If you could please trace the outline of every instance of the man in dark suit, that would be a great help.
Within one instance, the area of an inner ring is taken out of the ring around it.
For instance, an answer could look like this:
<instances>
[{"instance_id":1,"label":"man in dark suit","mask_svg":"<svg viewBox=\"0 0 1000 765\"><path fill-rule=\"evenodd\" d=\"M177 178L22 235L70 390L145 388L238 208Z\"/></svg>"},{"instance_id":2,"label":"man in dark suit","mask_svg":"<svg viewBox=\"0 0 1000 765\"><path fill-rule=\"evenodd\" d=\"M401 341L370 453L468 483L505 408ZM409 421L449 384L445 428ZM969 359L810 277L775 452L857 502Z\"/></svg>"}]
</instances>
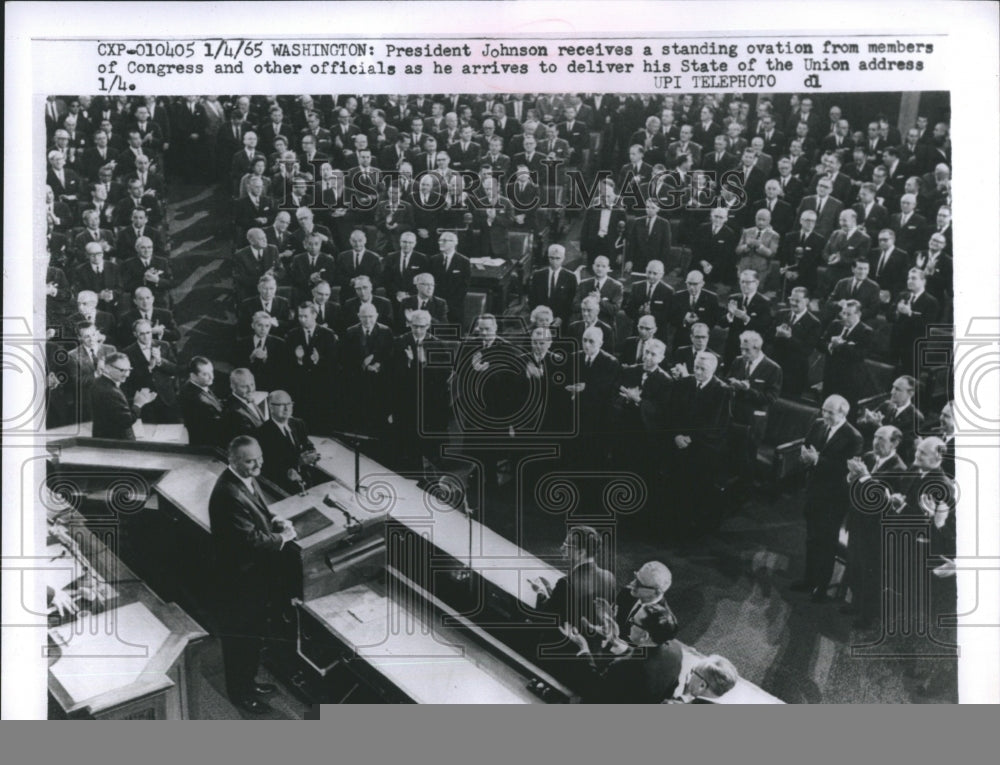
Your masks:
<instances>
[{"instance_id":1,"label":"man in dark suit","mask_svg":"<svg viewBox=\"0 0 1000 765\"><path fill-rule=\"evenodd\" d=\"M705 153L702 158L701 168L710 174L714 186L717 186L723 173L735 168L739 161L739 156L729 151L728 141L725 135L718 135L713 139L714 145L714 151Z\"/></svg>"},{"instance_id":2,"label":"man in dark suit","mask_svg":"<svg viewBox=\"0 0 1000 765\"><path fill-rule=\"evenodd\" d=\"M224 443L239 435L253 435L268 417L266 400L258 401L255 377L248 368L237 368L232 371L229 378L231 395L224 403L220 425Z\"/></svg>"},{"instance_id":3,"label":"man in dark suit","mask_svg":"<svg viewBox=\"0 0 1000 765\"><path fill-rule=\"evenodd\" d=\"M564 635L572 635L574 631L590 638L596 636L592 627L603 624L603 617L613 605L616 590L614 574L602 568L596 561L602 547L600 534L593 528L588 526L573 526L568 531L561 548L568 562L567 575L552 583L542 576L528 582L536 593L536 610L556 619L556 628ZM565 650L560 651L558 646L567 647L567 643L552 631L548 632L539 647L543 655L557 653L565 654Z\"/></svg>"},{"instance_id":4,"label":"man in dark suit","mask_svg":"<svg viewBox=\"0 0 1000 765\"><path fill-rule=\"evenodd\" d=\"M867 259L862 258L855 261L852 269L853 275L839 280L827 298L824 318L827 322L835 318L848 300L856 300L861 306L861 317L863 321L869 320L877 315L881 305L880 298L880 285L876 282L869 278L870 266Z\"/></svg>"},{"instance_id":5,"label":"man in dark suit","mask_svg":"<svg viewBox=\"0 0 1000 765\"><path fill-rule=\"evenodd\" d=\"M613 185L605 184L601 188L600 200L585 210L580 233L580 250L589 265L597 257L603 255L613 261L618 251L617 246L618 240L626 241L626 215L624 209L615 205Z\"/></svg>"},{"instance_id":6,"label":"man in dark suit","mask_svg":"<svg viewBox=\"0 0 1000 765\"><path fill-rule=\"evenodd\" d=\"M667 328L674 295L671 287L663 281L664 269L662 261L655 259L649 261L645 267L645 280L633 284L625 306L626 313L634 322L645 315L652 315L655 320L659 339L665 341Z\"/></svg>"},{"instance_id":7,"label":"man in dark suit","mask_svg":"<svg viewBox=\"0 0 1000 765\"><path fill-rule=\"evenodd\" d=\"M275 686L256 681L263 639L267 631L267 620L283 568L280 554L285 545L295 539L295 530L291 523L272 514L268 509L257 481L264 461L260 446L254 438L242 435L228 444L228 466L219 477L209 498L209 514L216 559L216 569L223 621L222 647L227 693L233 702L251 714L264 714L272 708L260 698L274 692Z\"/></svg>"},{"instance_id":8,"label":"man in dark suit","mask_svg":"<svg viewBox=\"0 0 1000 765\"><path fill-rule=\"evenodd\" d=\"M154 339L169 342L175 342L181 339L181 335L172 312L166 309L155 307L155 296L148 287L140 286L133 293L133 308L120 316L115 338L123 345L131 341L133 334L133 323L139 319L144 319L150 322Z\"/></svg>"},{"instance_id":9,"label":"man in dark suit","mask_svg":"<svg viewBox=\"0 0 1000 765\"><path fill-rule=\"evenodd\" d=\"M267 243L266 235L262 228L253 227L246 232L247 246L234 252L232 261L233 279L238 301L242 301L253 296L261 277L268 272L277 277L283 272L276 247Z\"/></svg>"},{"instance_id":10,"label":"man in dark suit","mask_svg":"<svg viewBox=\"0 0 1000 765\"><path fill-rule=\"evenodd\" d=\"M345 385L349 427L353 430L377 437L383 436L389 411L389 378L394 340L390 324L381 322L375 303L363 302L357 308L354 322L346 330L341 347L341 366Z\"/></svg>"},{"instance_id":11,"label":"man in dark suit","mask_svg":"<svg viewBox=\"0 0 1000 765\"><path fill-rule=\"evenodd\" d=\"M743 151L741 157L741 164L728 173L728 185L739 183L748 202L752 202L764 196L764 189L766 181L766 175L760 168L756 166L757 156L753 148L747 146Z\"/></svg>"},{"instance_id":12,"label":"man in dark suit","mask_svg":"<svg viewBox=\"0 0 1000 765\"><path fill-rule=\"evenodd\" d=\"M560 382L564 381L564 368L573 361L564 354L551 354L552 332L547 326L536 326L530 332L529 349L523 357L524 380L521 397L530 406L531 414L524 417L522 427L526 432L541 434L564 434L570 432L573 420L569 401Z\"/></svg>"},{"instance_id":13,"label":"man in dark suit","mask_svg":"<svg viewBox=\"0 0 1000 765\"><path fill-rule=\"evenodd\" d=\"M380 256L373 251L366 248L367 238L363 230L357 229L350 234L349 240L351 249L340 253L337 258L337 282L343 290L347 290L355 277L363 275L368 276L373 286L377 287L381 285L382 265Z\"/></svg>"},{"instance_id":14,"label":"man in dark suit","mask_svg":"<svg viewBox=\"0 0 1000 765\"><path fill-rule=\"evenodd\" d=\"M286 377L290 364L287 348L283 340L270 334L272 327L272 317L264 311L259 311L251 317L252 334L237 339L234 360L237 365L244 366L249 369L261 390L270 391L283 387L288 383Z\"/></svg>"},{"instance_id":15,"label":"man in dark suit","mask_svg":"<svg viewBox=\"0 0 1000 765\"><path fill-rule=\"evenodd\" d=\"M778 253L778 259L781 264L780 271L785 281L785 290L789 287L803 287L813 293L817 288L817 273L826 244L825 239L815 232L816 213L807 209L800 214L800 227L782 238Z\"/></svg>"},{"instance_id":16,"label":"man in dark suit","mask_svg":"<svg viewBox=\"0 0 1000 765\"><path fill-rule=\"evenodd\" d=\"M927 250L918 251L914 254L913 265L925 272L926 280L926 289L942 306L945 300L953 294L954 267L952 258L947 254L947 239L943 233L936 231L930 237Z\"/></svg>"},{"instance_id":17,"label":"man in dark suit","mask_svg":"<svg viewBox=\"0 0 1000 765\"><path fill-rule=\"evenodd\" d=\"M815 195L804 196L796 213L800 216L804 210L811 210L817 214L816 232L825 238L830 236L837 226L841 212L844 206L842 202L832 196L832 184L828 178L824 177L818 180Z\"/></svg>"},{"instance_id":18,"label":"man in dark suit","mask_svg":"<svg viewBox=\"0 0 1000 765\"><path fill-rule=\"evenodd\" d=\"M370 304L376 309L379 322L390 327L395 319L391 303L387 298L373 294L373 288L371 280L366 275L360 275L353 278L351 284L355 294L351 298L342 297L342 305L336 329L341 336L351 327L358 323L358 314L361 306Z\"/></svg>"},{"instance_id":19,"label":"man in dark suit","mask_svg":"<svg viewBox=\"0 0 1000 765\"><path fill-rule=\"evenodd\" d=\"M127 259L121 264L120 275L120 283L123 293L132 294L140 287L148 289L164 305L170 305L170 291L173 286L173 275L167 259L153 256L154 248L152 240L147 237L142 237L135 243L135 256Z\"/></svg>"},{"instance_id":20,"label":"man in dark suit","mask_svg":"<svg viewBox=\"0 0 1000 765\"><path fill-rule=\"evenodd\" d=\"M652 177L652 166L644 160L645 151L642 145L635 144L629 147L629 162L620 168L616 181L616 189L628 212L633 215L641 215L644 208L644 202Z\"/></svg>"},{"instance_id":21,"label":"man in dark suit","mask_svg":"<svg viewBox=\"0 0 1000 765\"><path fill-rule=\"evenodd\" d=\"M616 629L616 636L632 646L636 645L631 639L630 630L633 619L642 616L642 612L652 607L660 607L667 613L675 635L677 630L677 620L669 606L665 595L672 585L672 574L666 565L658 561L648 561L637 570L626 587L618 592L616 600L616 613L614 618Z\"/></svg>"},{"instance_id":22,"label":"man in dark suit","mask_svg":"<svg viewBox=\"0 0 1000 765\"><path fill-rule=\"evenodd\" d=\"M806 523L805 571L802 580L792 585L792 591L809 592L814 602L827 601L827 591L833 570L838 541L839 530L849 503L848 461L862 454L862 436L847 420L850 406L844 396L826 396L822 408L822 418L812 425L800 450L800 457L807 470L804 510Z\"/></svg>"},{"instance_id":23,"label":"man in dark suit","mask_svg":"<svg viewBox=\"0 0 1000 765\"><path fill-rule=\"evenodd\" d=\"M264 455L264 466L262 470L264 476L290 494L298 493L303 487L312 486L329 479L315 468L319 455L309 437L309 427L305 421L293 416L294 406L292 399L286 391L280 389L271 392L267 397L266 406L269 414L255 430L254 436L259 442Z\"/></svg>"},{"instance_id":24,"label":"man in dark suit","mask_svg":"<svg viewBox=\"0 0 1000 765\"><path fill-rule=\"evenodd\" d=\"M781 187L778 181L770 178L764 185L764 197L755 201L752 206L753 213L766 208L771 216L771 227L784 238L793 227L795 219L795 212L791 205L780 198Z\"/></svg>"},{"instance_id":25,"label":"man in dark suit","mask_svg":"<svg viewBox=\"0 0 1000 765\"><path fill-rule=\"evenodd\" d=\"M746 331L755 331L763 338L770 340L772 324L771 302L758 292L759 282L757 272L750 270L740 272L739 279L740 294L729 298L726 313L720 317L719 325L729 328L723 355L723 360L727 367L737 355L740 347L739 336Z\"/></svg>"},{"instance_id":26,"label":"man in dark suit","mask_svg":"<svg viewBox=\"0 0 1000 765\"><path fill-rule=\"evenodd\" d=\"M662 367L667 348L662 341L652 338L643 342L641 362L634 365L629 359L622 368L617 395L612 406L610 417L613 430L613 454L619 458L618 464L625 465L655 482L663 462L663 441L668 426L669 400L673 382Z\"/></svg>"},{"instance_id":27,"label":"man in dark suit","mask_svg":"<svg viewBox=\"0 0 1000 765\"><path fill-rule=\"evenodd\" d=\"M892 229L886 228L880 231L878 235L878 250L871 253L871 261L873 265L872 275L873 279L882 290L894 295L904 290L911 259L909 253L895 247L896 236Z\"/></svg>"},{"instance_id":28,"label":"man in dark suit","mask_svg":"<svg viewBox=\"0 0 1000 765\"><path fill-rule=\"evenodd\" d=\"M668 485L676 485L678 497L668 530L680 534L714 529L720 521L720 497L717 489L723 468L723 459L729 432L731 389L715 376L719 360L711 353L701 352L694 357L692 374L677 381L671 396L667 463L669 471Z\"/></svg>"},{"instance_id":29,"label":"man in dark suit","mask_svg":"<svg viewBox=\"0 0 1000 765\"><path fill-rule=\"evenodd\" d=\"M708 281L731 286L736 282L736 260L735 251L739 238L736 232L726 224L728 213L725 208L718 207L711 209L709 222L701 224L695 232L691 245L693 256L693 265L697 265Z\"/></svg>"},{"instance_id":30,"label":"man in dark suit","mask_svg":"<svg viewBox=\"0 0 1000 765\"><path fill-rule=\"evenodd\" d=\"M339 274L336 260L330 255L322 251L323 240L320 234L315 231L305 235L303 242L305 251L297 254L291 260L290 277L297 301L308 300L315 285L321 281L332 283L338 282Z\"/></svg>"},{"instance_id":31,"label":"man in dark suit","mask_svg":"<svg viewBox=\"0 0 1000 765\"><path fill-rule=\"evenodd\" d=\"M560 244L551 244L548 249L549 267L536 270L532 275L528 296L529 305L531 310L540 305L547 305L552 311L558 326L568 326L573 309L577 286L577 279L572 272L562 267L565 260L565 247Z\"/></svg>"},{"instance_id":32,"label":"man in dark suit","mask_svg":"<svg viewBox=\"0 0 1000 765\"><path fill-rule=\"evenodd\" d=\"M237 330L240 335L250 334L253 315L260 311L266 311L272 318L272 332L282 337L289 327L291 316L291 309L287 300L277 295L277 283L275 277L265 273L259 280L257 286L258 296L246 299L240 305L240 309Z\"/></svg>"},{"instance_id":33,"label":"man in dark suit","mask_svg":"<svg viewBox=\"0 0 1000 765\"><path fill-rule=\"evenodd\" d=\"M448 382L453 366L449 353L442 343L430 333L431 315L425 310L415 310L410 313L409 323L410 331L399 336L395 342L391 367L393 384L392 413L400 464L407 469L422 470L424 458L435 464L439 457L438 446L446 435L450 408L450 390Z\"/></svg>"},{"instance_id":34,"label":"man in dark suit","mask_svg":"<svg viewBox=\"0 0 1000 765\"><path fill-rule=\"evenodd\" d=\"M121 387L131 373L131 362L125 353L111 353L105 360L101 375L94 381L91 393L91 402L93 415L92 434L93 438L105 438L134 441L135 437L132 426L139 419L142 408L156 398L156 394L147 388L136 391L130 403Z\"/></svg>"},{"instance_id":35,"label":"man in dark suit","mask_svg":"<svg viewBox=\"0 0 1000 765\"><path fill-rule=\"evenodd\" d=\"M575 354L574 369L574 381L565 387L571 398L579 398L579 423L575 447L572 451L575 464L588 470L604 464L608 445L608 419L610 404L617 389L621 365L615 357L602 349L607 333L598 326L591 325L584 329L579 339L582 350ZM597 312L592 299L588 298L585 302L586 310L592 311L595 322Z\"/></svg>"},{"instance_id":36,"label":"man in dark suit","mask_svg":"<svg viewBox=\"0 0 1000 765\"><path fill-rule=\"evenodd\" d=\"M188 444L195 446L209 446L218 447L223 445L221 421L223 408L222 403L211 389L214 379L214 368L211 361L201 356L194 356L188 364L189 378L181 387L178 397L183 421L188 433Z\"/></svg>"},{"instance_id":37,"label":"man in dark suit","mask_svg":"<svg viewBox=\"0 0 1000 765\"><path fill-rule=\"evenodd\" d=\"M596 297L589 295L582 300L580 305L581 319L570 323L566 337L574 338L580 345L583 341L586 331L593 328L599 330L602 338L602 346L608 354L613 354L616 343L615 330L613 326L599 319L599 303Z\"/></svg>"},{"instance_id":38,"label":"man in dark suit","mask_svg":"<svg viewBox=\"0 0 1000 765\"><path fill-rule=\"evenodd\" d=\"M907 289L898 296L892 321L890 348L893 355L897 360L900 373L915 376L919 375L917 348L918 341L927 337L928 327L939 320L940 305L936 298L926 291L926 277L923 271L917 268L911 268L907 277Z\"/></svg>"},{"instance_id":39,"label":"man in dark suit","mask_svg":"<svg viewBox=\"0 0 1000 765\"><path fill-rule=\"evenodd\" d=\"M458 238L454 232L444 230L438 238L440 252L431 258L431 271L435 278L437 295L447 303L449 319L464 328L465 316L465 298L471 277L471 264L466 256L456 251Z\"/></svg>"},{"instance_id":40,"label":"man in dark suit","mask_svg":"<svg viewBox=\"0 0 1000 765\"><path fill-rule=\"evenodd\" d=\"M739 338L740 354L727 369L727 381L732 390L732 411L731 436L738 464L744 477L751 477L755 466L759 440L765 431L768 410L781 394L783 375L782 368L763 353L763 339L756 331L744 331Z\"/></svg>"},{"instance_id":41,"label":"man in dark suit","mask_svg":"<svg viewBox=\"0 0 1000 765\"><path fill-rule=\"evenodd\" d=\"M336 427L343 413L330 404L339 397L342 387L342 382L338 374L339 366L339 342L335 331L316 325L316 305L309 300L298 305L297 312L298 325L287 333L286 343L291 361L290 378L301 413L314 431L321 433Z\"/></svg>"},{"instance_id":42,"label":"man in dark suit","mask_svg":"<svg viewBox=\"0 0 1000 765\"><path fill-rule=\"evenodd\" d=\"M177 402L177 366L173 351L168 343L155 339L152 327L148 320L140 319L133 322L132 329L135 342L125 348L124 352L131 363L132 373L122 387L128 397L145 388L156 393L156 398L141 409L140 418L147 423L180 423L180 412Z\"/></svg>"},{"instance_id":43,"label":"man in dark suit","mask_svg":"<svg viewBox=\"0 0 1000 765\"><path fill-rule=\"evenodd\" d=\"M839 228L831 234L824 250L824 260L828 267L826 278L828 282L847 277L850 273L854 263L858 258L866 258L871 248L871 243L866 233L857 224L857 216L853 209L845 209L839 213ZM828 285L820 284L820 289Z\"/></svg>"},{"instance_id":44,"label":"man in dark suit","mask_svg":"<svg viewBox=\"0 0 1000 765\"><path fill-rule=\"evenodd\" d=\"M780 194L781 199L790 205L796 211L805 195L804 183L793 173L794 167L792 160L788 157L781 157L777 162L777 180L781 189Z\"/></svg>"},{"instance_id":45,"label":"man in dark suit","mask_svg":"<svg viewBox=\"0 0 1000 765\"><path fill-rule=\"evenodd\" d=\"M688 273L685 279L686 289L673 295L669 310L669 323L674 327L673 346L676 349L690 343L690 330L693 324L701 322L711 327L716 325L720 311L717 294L705 289L705 277L701 270L693 270Z\"/></svg>"},{"instance_id":46,"label":"man in dark suit","mask_svg":"<svg viewBox=\"0 0 1000 765\"><path fill-rule=\"evenodd\" d=\"M627 260L623 267L623 273L628 271L641 272L645 270L646 264L652 260L657 260L664 263L669 261L671 252L671 230L669 222L658 215L659 211L658 200L650 198L645 203L646 216L632 220L628 241L626 256Z\"/></svg>"},{"instance_id":47,"label":"man in dark suit","mask_svg":"<svg viewBox=\"0 0 1000 765\"><path fill-rule=\"evenodd\" d=\"M156 226L160 224L163 218L162 207L154 195L146 192L141 181L132 178L127 185L127 196L117 203L113 219L114 226L127 226L132 219L133 213L138 210L143 210L146 214L147 219L151 225Z\"/></svg>"},{"instance_id":48,"label":"man in dark suit","mask_svg":"<svg viewBox=\"0 0 1000 765\"><path fill-rule=\"evenodd\" d=\"M234 203L233 216L234 225L237 230L237 236L247 233L249 229L254 228L262 229L270 225L278 211L277 205L271 197L263 193L263 180L257 176L251 176L247 183L247 193Z\"/></svg>"},{"instance_id":49,"label":"man in dark suit","mask_svg":"<svg viewBox=\"0 0 1000 765\"><path fill-rule=\"evenodd\" d=\"M400 310L396 327L397 333L402 333L407 330L412 312L418 310L428 311L433 325L438 325L450 322L448 304L442 299L434 295L435 285L434 276L430 273L421 273L414 277L414 285L416 293L405 298L400 304Z\"/></svg>"},{"instance_id":50,"label":"man in dark suit","mask_svg":"<svg viewBox=\"0 0 1000 765\"><path fill-rule=\"evenodd\" d=\"M858 629L870 628L882 614L883 596L883 537L884 527L883 516L890 507L889 497L898 491L900 481L906 469L906 464L897 452L902 439L901 430L887 423L874 430L872 449L861 457L850 460L848 464L848 477L851 487L847 522L848 538L846 575L852 594L852 603L840 611L857 616L852 627ZM884 501L871 501L875 494L868 488L861 490L857 483L876 482Z\"/></svg>"},{"instance_id":51,"label":"man in dark suit","mask_svg":"<svg viewBox=\"0 0 1000 765\"><path fill-rule=\"evenodd\" d=\"M599 315L602 321L614 326L616 317L621 310L624 293L622 283L609 276L610 264L606 256L600 256L594 259L592 266L594 277L582 280L577 287L575 300L578 310L580 305L585 297L591 296L597 299L599 304Z\"/></svg>"},{"instance_id":52,"label":"man in dark suit","mask_svg":"<svg viewBox=\"0 0 1000 765\"><path fill-rule=\"evenodd\" d=\"M103 248L100 243L90 242L84 247L87 261L73 269L71 279L75 292L88 291L95 293L99 297L98 308L114 315L120 308L121 288L119 268L115 263L105 262Z\"/></svg>"},{"instance_id":53,"label":"man in dark suit","mask_svg":"<svg viewBox=\"0 0 1000 765\"><path fill-rule=\"evenodd\" d=\"M896 242L901 249L908 253L914 252L922 246L927 237L927 223L924 217L915 211L917 203L917 198L915 194L903 194L899 200L900 212L891 216L889 226L896 233Z\"/></svg>"},{"instance_id":54,"label":"man in dark suit","mask_svg":"<svg viewBox=\"0 0 1000 765\"><path fill-rule=\"evenodd\" d=\"M783 371L782 380L782 393L795 396L801 395L808 387L808 376L811 359L822 332L822 325L817 317L809 312L809 292L803 287L794 287L789 296L789 309L778 316L770 354Z\"/></svg>"},{"instance_id":55,"label":"man in dark suit","mask_svg":"<svg viewBox=\"0 0 1000 765\"><path fill-rule=\"evenodd\" d=\"M874 431L883 426L892 426L900 431L901 436L896 446L900 456L907 463L912 462L914 454L914 444L922 429L924 417L912 402L916 387L916 380L909 375L904 375L894 380L888 399L882 403L874 410L865 408L858 415L857 426L865 439L866 445L871 445Z\"/></svg>"},{"instance_id":56,"label":"man in dark suit","mask_svg":"<svg viewBox=\"0 0 1000 765\"><path fill-rule=\"evenodd\" d=\"M820 342L820 350L826 355L823 380L823 397L838 394L843 397L852 410L856 407L857 401L867 393L869 378L865 361L874 334L872 329L861 321L861 305L856 299L844 301L839 320L831 322Z\"/></svg>"},{"instance_id":57,"label":"man in dark suit","mask_svg":"<svg viewBox=\"0 0 1000 765\"><path fill-rule=\"evenodd\" d=\"M163 257L167 256L166 241L162 233L148 223L148 215L144 209L136 209L131 212L130 224L123 228L119 228L116 239L117 245L117 253L122 257L127 257L136 251L136 244L140 238L148 238L152 241L154 254Z\"/></svg>"},{"instance_id":58,"label":"man in dark suit","mask_svg":"<svg viewBox=\"0 0 1000 765\"><path fill-rule=\"evenodd\" d=\"M875 197L876 189L872 182L861 183L858 193L859 200L852 208L856 213L859 226L865 230L870 240L877 240L879 232L889 225L889 214L887 209L876 201Z\"/></svg>"},{"instance_id":59,"label":"man in dark suit","mask_svg":"<svg viewBox=\"0 0 1000 765\"><path fill-rule=\"evenodd\" d=\"M118 253L116 246L116 238L113 231L108 228L101 227L101 215L95 210L89 209L81 212L81 219L85 228L75 235L72 241L72 248L76 253L83 254L87 243L94 242L101 243L107 258L114 258ZM134 254L134 249L122 254L124 258Z\"/></svg>"}]
</instances>

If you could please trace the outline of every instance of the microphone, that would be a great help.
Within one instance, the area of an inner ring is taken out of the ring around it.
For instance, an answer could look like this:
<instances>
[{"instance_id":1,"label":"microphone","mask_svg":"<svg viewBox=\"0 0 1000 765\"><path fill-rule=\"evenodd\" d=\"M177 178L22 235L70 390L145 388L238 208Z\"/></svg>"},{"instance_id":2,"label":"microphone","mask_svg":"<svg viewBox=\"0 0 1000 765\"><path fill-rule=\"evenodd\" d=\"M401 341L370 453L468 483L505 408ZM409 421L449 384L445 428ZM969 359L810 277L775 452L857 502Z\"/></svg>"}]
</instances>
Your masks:
<instances>
[{"instance_id":1,"label":"microphone","mask_svg":"<svg viewBox=\"0 0 1000 765\"><path fill-rule=\"evenodd\" d=\"M300 489L299 496L305 496L307 492L307 486L301 475L294 468L290 468L287 472L287 477L299 485Z\"/></svg>"},{"instance_id":2,"label":"microphone","mask_svg":"<svg viewBox=\"0 0 1000 765\"><path fill-rule=\"evenodd\" d=\"M346 508L328 494L323 497L323 504L329 507L340 511L345 518L346 523L346 527L349 533L356 533L362 531L363 525L359 519L349 513Z\"/></svg>"}]
</instances>

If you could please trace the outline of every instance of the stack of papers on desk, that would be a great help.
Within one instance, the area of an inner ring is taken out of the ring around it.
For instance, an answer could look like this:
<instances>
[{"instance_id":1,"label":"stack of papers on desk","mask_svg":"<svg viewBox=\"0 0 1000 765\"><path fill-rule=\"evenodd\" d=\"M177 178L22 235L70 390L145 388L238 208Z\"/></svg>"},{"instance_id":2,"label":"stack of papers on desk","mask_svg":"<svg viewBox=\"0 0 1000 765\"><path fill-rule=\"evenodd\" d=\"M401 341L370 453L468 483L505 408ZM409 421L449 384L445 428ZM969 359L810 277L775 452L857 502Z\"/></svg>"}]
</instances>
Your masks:
<instances>
[{"instance_id":1,"label":"stack of papers on desk","mask_svg":"<svg viewBox=\"0 0 1000 765\"><path fill-rule=\"evenodd\" d=\"M480 266L497 267L504 265L507 261L501 258L473 258L469 260L472 264Z\"/></svg>"}]
</instances>

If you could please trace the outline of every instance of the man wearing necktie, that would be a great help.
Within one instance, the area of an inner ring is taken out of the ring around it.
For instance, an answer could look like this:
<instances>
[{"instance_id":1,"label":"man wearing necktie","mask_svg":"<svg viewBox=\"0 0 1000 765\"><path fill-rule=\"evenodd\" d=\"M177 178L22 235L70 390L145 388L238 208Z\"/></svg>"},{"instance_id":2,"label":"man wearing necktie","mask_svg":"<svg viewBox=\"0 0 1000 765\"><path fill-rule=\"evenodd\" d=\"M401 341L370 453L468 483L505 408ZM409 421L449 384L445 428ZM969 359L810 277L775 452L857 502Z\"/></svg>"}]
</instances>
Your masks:
<instances>
[{"instance_id":1,"label":"man wearing necktie","mask_svg":"<svg viewBox=\"0 0 1000 765\"><path fill-rule=\"evenodd\" d=\"M614 454L618 457L618 464L650 477L657 476L665 455L663 445L667 429L668 405L672 382L661 366L666 354L666 346L662 341L650 337L641 339L639 345L642 349L639 363L623 366L611 415ZM647 323L651 317L642 317Z\"/></svg>"},{"instance_id":2,"label":"man wearing necktie","mask_svg":"<svg viewBox=\"0 0 1000 765\"><path fill-rule=\"evenodd\" d=\"M331 407L330 402L343 387L338 372L340 351L338 338L335 332L316 323L316 307L313 302L307 301L300 304L297 310L298 326L288 333L286 341L292 360L291 379L295 398L303 417L309 424L312 432L323 433L342 421L341 407Z\"/></svg>"},{"instance_id":3,"label":"man wearing necktie","mask_svg":"<svg viewBox=\"0 0 1000 765\"><path fill-rule=\"evenodd\" d=\"M926 276L923 270L916 268L911 268L907 275L906 288L897 298L890 342L890 349L893 355L898 361L898 370L903 374L918 376L916 347L919 341L927 336L928 327L940 319L940 305L937 299L926 291Z\"/></svg>"},{"instance_id":4,"label":"man wearing necktie","mask_svg":"<svg viewBox=\"0 0 1000 765\"><path fill-rule=\"evenodd\" d=\"M556 321L556 326L567 326L573 309L574 300L577 289L577 280L573 273L562 268L565 258L565 247L560 244L551 244L547 250L548 267L538 269L532 274L528 296L529 306L533 309L540 305L548 306L552 311Z\"/></svg>"},{"instance_id":5,"label":"man wearing necktie","mask_svg":"<svg viewBox=\"0 0 1000 765\"><path fill-rule=\"evenodd\" d=\"M351 287L352 280L357 276L364 275L369 277L374 289L381 285L382 266L380 257L374 252L366 248L367 238L363 230L357 229L350 234L349 240L351 249L340 253L337 259L337 279L343 291Z\"/></svg>"},{"instance_id":6,"label":"man wearing necktie","mask_svg":"<svg viewBox=\"0 0 1000 765\"><path fill-rule=\"evenodd\" d=\"M214 379L214 368L211 361L201 356L194 356L188 365L189 379L182 385L179 398L183 421L188 433L188 444L195 446L222 446L224 441L222 427L222 404L211 389Z\"/></svg>"},{"instance_id":7,"label":"man wearing necktie","mask_svg":"<svg viewBox=\"0 0 1000 765\"><path fill-rule=\"evenodd\" d=\"M869 386L869 375L865 363L872 340L873 330L861 320L861 304L855 300L846 300L841 308L839 320L831 322L820 342L820 347L826 354L823 382L823 396L839 394L853 410L860 398L866 394Z\"/></svg>"},{"instance_id":8,"label":"man wearing necktie","mask_svg":"<svg viewBox=\"0 0 1000 765\"><path fill-rule=\"evenodd\" d=\"M170 344L155 338L153 328L147 319L139 319L132 322L131 329L135 342L125 348L124 352L131 362L132 372L121 388L129 398L144 387L156 393L156 398L141 409L140 416L145 423L180 423L180 412L177 406L176 374L178 370Z\"/></svg>"},{"instance_id":9,"label":"man wearing necktie","mask_svg":"<svg viewBox=\"0 0 1000 765\"><path fill-rule=\"evenodd\" d=\"M826 396L821 409L822 417L812 425L800 450L800 458L807 471L804 510L806 522L805 567L802 579L791 586L792 591L809 593L815 603L828 600L828 588L833 571L838 542L839 530L850 502L849 485L847 481L848 461L861 455L863 443L861 435L847 420L851 405L844 397L837 395Z\"/></svg>"},{"instance_id":10,"label":"man wearing necktie","mask_svg":"<svg viewBox=\"0 0 1000 765\"><path fill-rule=\"evenodd\" d=\"M256 381L251 371L246 368L239 368L230 373L231 396L224 404L221 424L224 440L228 440L240 435L253 435L267 418L267 405L265 400L257 403Z\"/></svg>"},{"instance_id":11,"label":"man wearing necktie","mask_svg":"<svg viewBox=\"0 0 1000 765\"><path fill-rule=\"evenodd\" d=\"M239 436L228 444L228 466L219 477L209 498L209 514L216 559L216 569L220 602L224 603L221 636L227 695L242 709L253 714L264 714L272 709L262 698L276 690L274 685L256 681L261 649L268 630L268 616L282 595L283 547L297 537L292 523L270 512L257 479L264 464L263 454L258 441L249 436Z\"/></svg>"}]
</instances>

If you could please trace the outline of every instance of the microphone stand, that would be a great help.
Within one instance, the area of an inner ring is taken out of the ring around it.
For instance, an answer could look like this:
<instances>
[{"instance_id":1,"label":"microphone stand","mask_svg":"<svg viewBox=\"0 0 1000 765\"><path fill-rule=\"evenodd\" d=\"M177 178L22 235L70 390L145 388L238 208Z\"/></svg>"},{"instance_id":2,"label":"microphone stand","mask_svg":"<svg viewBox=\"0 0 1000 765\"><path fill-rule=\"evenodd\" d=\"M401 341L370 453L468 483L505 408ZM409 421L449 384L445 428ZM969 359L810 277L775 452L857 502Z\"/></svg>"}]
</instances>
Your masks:
<instances>
[{"instance_id":1,"label":"microphone stand","mask_svg":"<svg viewBox=\"0 0 1000 765\"><path fill-rule=\"evenodd\" d=\"M337 438L341 438L348 442L353 451L354 461L354 492L356 496L363 489L367 490L368 487L361 484L360 473L360 447L363 442L373 442L379 440L374 437L356 433L343 431L330 431L330 434Z\"/></svg>"}]
</instances>

